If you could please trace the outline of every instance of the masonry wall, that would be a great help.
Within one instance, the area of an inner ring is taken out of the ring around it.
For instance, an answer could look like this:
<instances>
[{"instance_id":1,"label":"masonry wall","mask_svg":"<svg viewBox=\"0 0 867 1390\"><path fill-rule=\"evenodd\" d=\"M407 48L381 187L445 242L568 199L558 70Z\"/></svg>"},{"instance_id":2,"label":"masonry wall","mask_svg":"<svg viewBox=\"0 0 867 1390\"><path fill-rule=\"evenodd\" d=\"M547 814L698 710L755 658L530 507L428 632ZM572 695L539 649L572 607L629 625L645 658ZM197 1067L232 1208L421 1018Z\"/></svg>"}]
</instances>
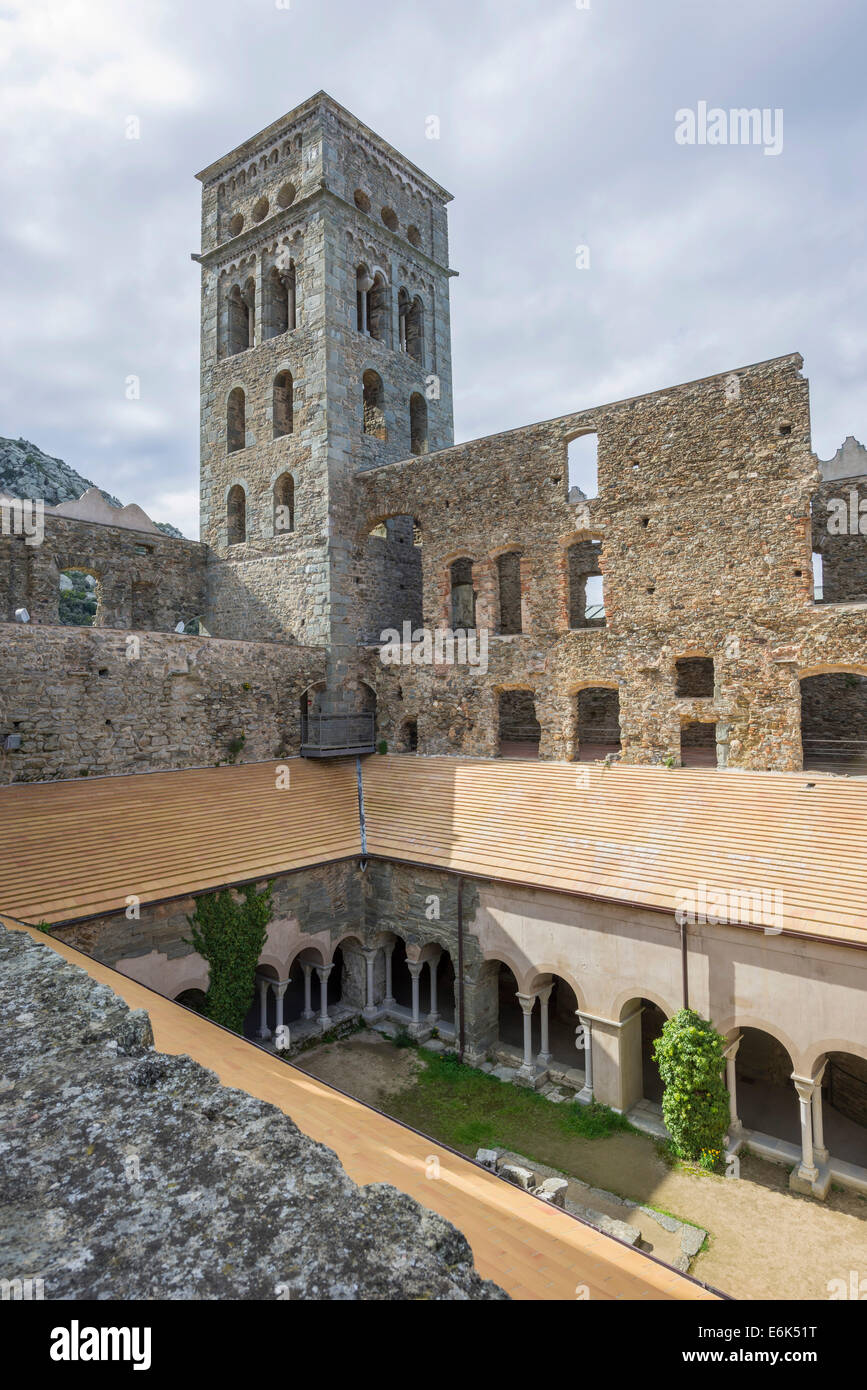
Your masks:
<instances>
[{"instance_id":1,"label":"masonry wall","mask_svg":"<svg viewBox=\"0 0 867 1390\"><path fill-rule=\"evenodd\" d=\"M17 608L26 607L34 624L56 624L58 620L61 572L70 569L85 570L96 577L98 602L94 626L171 632L179 621L188 621L203 614L205 603L206 546L165 535L46 515L43 543L30 546L23 536L0 536L0 620L11 621Z\"/></svg>"},{"instance_id":2,"label":"masonry wall","mask_svg":"<svg viewBox=\"0 0 867 1390\"><path fill-rule=\"evenodd\" d=\"M232 744L244 735L244 746L233 755L240 761L269 759L298 751L300 740L299 701L308 683L324 675L324 654L306 648L157 633L131 634L107 629L0 624L0 743L9 734L20 736L21 748L0 755L0 781L9 782L106 775L221 763L233 758Z\"/></svg>"},{"instance_id":3,"label":"masonry wall","mask_svg":"<svg viewBox=\"0 0 867 1390\"><path fill-rule=\"evenodd\" d=\"M695 722L717 725L718 762L734 767L788 770L801 767L799 677L831 669L866 671L867 611L812 603L810 506L820 479L810 447L808 393L799 357L793 356L461 445L423 460L408 459L360 476L356 482L356 565L363 576L368 523L392 515L413 515L422 532L424 621L432 629L450 623L449 566L459 556L472 560L477 626L489 630L488 666L385 666L370 653L366 679L377 688L380 733L393 741L405 718L418 718L420 752L495 756L500 691L531 686L542 731L541 757L572 758L576 752L576 692L587 687L615 688L619 694L623 759L635 762L679 761L682 725ZM599 562L605 589L606 624L577 630L569 579L587 570L569 551L601 539ZM585 504L567 498L567 440L589 430L598 435L599 496ZM497 555L517 545L521 548L523 633L500 637ZM713 659L715 682L712 696L676 696L676 661L699 656Z\"/></svg>"}]
</instances>

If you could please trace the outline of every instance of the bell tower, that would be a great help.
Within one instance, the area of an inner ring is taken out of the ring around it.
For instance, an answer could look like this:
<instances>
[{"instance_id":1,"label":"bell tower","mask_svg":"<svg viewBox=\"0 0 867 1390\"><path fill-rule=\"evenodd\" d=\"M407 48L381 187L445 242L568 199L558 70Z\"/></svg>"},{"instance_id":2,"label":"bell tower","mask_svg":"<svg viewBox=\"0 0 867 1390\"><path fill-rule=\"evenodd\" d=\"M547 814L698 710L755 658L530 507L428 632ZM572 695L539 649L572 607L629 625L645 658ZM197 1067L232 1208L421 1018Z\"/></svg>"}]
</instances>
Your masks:
<instances>
[{"instance_id":1,"label":"bell tower","mask_svg":"<svg viewBox=\"0 0 867 1390\"><path fill-rule=\"evenodd\" d=\"M208 627L217 636L292 641L329 648L329 688L345 686L357 637L352 620L353 479L358 472L453 444L447 215L449 193L323 92L318 94L202 171L201 332L201 535L214 552L210 568Z\"/></svg>"}]
</instances>

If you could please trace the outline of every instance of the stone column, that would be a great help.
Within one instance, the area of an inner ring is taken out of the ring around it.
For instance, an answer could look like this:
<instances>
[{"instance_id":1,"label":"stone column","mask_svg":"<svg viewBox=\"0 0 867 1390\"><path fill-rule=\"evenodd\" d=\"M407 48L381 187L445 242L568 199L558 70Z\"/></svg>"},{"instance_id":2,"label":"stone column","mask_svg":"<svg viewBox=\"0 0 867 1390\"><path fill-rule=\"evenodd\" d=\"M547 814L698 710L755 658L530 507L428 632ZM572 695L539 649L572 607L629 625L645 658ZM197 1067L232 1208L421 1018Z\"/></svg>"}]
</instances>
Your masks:
<instances>
[{"instance_id":1,"label":"stone column","mask_svg":"<svg viewBox=\"0 0 867 1390\"><path fill-rule=\"evenodd\" d=\"M284 277L286 285L287 295L287 327L289 331L294 330L297 324L296 315L296 270L293 264Z\"/></svg>"},{"instance_id":2,"label":"stone column","mask_svg":"<svg viewBox=\"0 0 867 1390\"><path fill-rule=\"evenodd\" d=\"M332 968L331 964L324 966L316 966L316 971L320 981L321 995L319 1021L323 1029L327 1029L330 1022L328 1011L327 991L328 983L328 978Z\"/></svg>"},{"instance_id":3,"label":"stone column","mask_svg":"<svg viewBox=\"0 0 867 1390\"><path fill-rule=\"evenodd\" d=\"M409 1032L416 1033L420 1032L420 1003L419 994L420 976L425 962L419 961L415 962L407 961L407 965L411 975L412 985L412 1019Z\"/></svg>"},{"instance_id":4,"label":"stone column","mask_svg":"<svg viewBox=\"0 0 867 1390\"><path fill-rule=\"evenodd\" d=\"M286 990L290 981L288 979L284 981L276 981L272 982L276 1004L275 1035L279 1035L280 1031L283 1026L283 1001Z\"/></svg>"},{"instance_id":5,"label":"stone column","mask_svg":"<svg viewBox=\"0 0 867 1390\"><path fill-rule=\"evenodd\" d=\"M576 1011L580 1027L583 1031L584 1040L583 1044L584 1056L585 1082L584 1087L576 1096L576 1101L586 1104L590 1103L594 1100L593 1079L592 1048L592 1024L589 1016L582 1014L580 1010ZM580 1046L576 1037L576 1047Z\"/></svg>"},{"instance_id":6,"label":"stone column","mask_svg":"<svg viewBox=\"0 0 867 1390\"><path fill-rule=\"evenodd\" d=\"M516 996L523 1014L523 1060L517 1075L527 1079L534 1079L536 1075L532 1055L532 1013L536 998L535 994L527 995L517 992Z\"/></svg>"},{"instance_id":7,"label":"stone column","mask_svg":"<svg viewBox=\"0 0 867 1390\"><path fill-rule=\"evenodd\" d=\"M824 1144L823 1121L822 1080L828 1063L827 1058L813 1079L815 1088L813 1093L812 1104L813 1155L815 1164L823 1165L827 1164L829 1160L829 1151Z\"/></svg>"},{"instance_id":8,"label":"stone column","mask_svg":"<svg viewBox=\"0 0 867 1390\"><path fill-rule=\"evenodd\" d=\"M260 975L258 978L260 1001L260 1023L257 1035L260 1039L270 1039L271 1033L267 1026L267 1002L268 990L270 982L268 978Z\"/></svg>"},{"instance_id":9,"label":"stone column","mask_svg":"<svg viewBox=\"0 0 867 1390\"><path fill-rule=\"evenodd\" d=\"M369 1019L375 1017L376 1011L374 999L374 967L378 947L363 947L362 952L366 965L366 1002L363 1011L364 1016Z\"/></svg>"},{"instance_id":10,"label":"stone column","mask_svg":"<svg viewBox=\"0 0 867 1390\"><path fill-rule=\"evenodd\" d=\"M437 995L437 969L441 955L441 951L434 956L429 957L428 962L430 977L430 1007L427 1020L430 1025L434 1025L439 1019Z\"/></svg>"},{"instance_id":11,"label":"stone column","mask_svg":"<svg viewBox=\"0 0 867 1390\"><path fill-rule=\"evenodd\" d=\"M812 1184L818 1179L818 1171L814 1159L812 1123L812 1103L815 1086L814 1080L793 1075L792 1078L798 1095L800 1110L801 1144L802 1151L800 1164L797 1170L797 1178L805 1183Z\"/></svg>"},{"instance_id":12,"label":"stone column","mask_svg":"<svg viewBox=\"0 0 867 1390\"><path fill-rule=\"evenodd\" d=\"M553 987L553 982L537 990L537 996L540 1002L540 1021L541 1029L540 1050L537 1056L537 1064L542 1070L546 1070L552 1059L549 1044L549 1002Z\"/></svg>"},{"instance_id":13,"label":"stone column","mask_svg":"<svg viewBox=\"0 0 867 1390\"><path fill-rule=\"evenodd\" d=\"M726 1084L729 1095L730 1123L728 1132L730 1144L734 1144L743 1135L743 1126L737 1111L736 1058L742 1035L738 1036L727 1044L723 1053L726 1065Z\"/></svg>"},{"instance_id":14,"label":"stone column","mask_svg":"<svg viewBox=\"0 0 867 1390\"><path fill-rule=\"evenodd\" d=\"M302 1013L302 1019L307 1020L314 1018L314 1012L312 1008L312 990L311 992L313 965L311 962L301 962L304 975L304 1007Z\"/></svg>"},{"instance_id":15,"label":"stone column","mask_svg":"<svg viewBox=\"0 0 867 1390\"><path fill-rule=\"evenodd\" d=\"M393 1008L395 1004L392 987L392 959L394 948L394 942L383 945L383 950L385 961L385 995L383 1001L383 1008Z\"/></svg>"}]
</instances>

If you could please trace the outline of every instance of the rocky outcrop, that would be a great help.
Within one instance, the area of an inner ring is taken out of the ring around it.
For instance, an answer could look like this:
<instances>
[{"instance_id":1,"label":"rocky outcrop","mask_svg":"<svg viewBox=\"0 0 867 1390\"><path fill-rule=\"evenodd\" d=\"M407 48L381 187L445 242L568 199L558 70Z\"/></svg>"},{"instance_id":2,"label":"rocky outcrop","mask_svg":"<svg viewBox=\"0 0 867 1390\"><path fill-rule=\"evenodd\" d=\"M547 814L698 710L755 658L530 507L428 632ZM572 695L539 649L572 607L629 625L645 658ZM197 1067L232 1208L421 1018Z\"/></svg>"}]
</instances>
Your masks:
<instances>
[{"instance_id":1,"label":"rocky outcrop","mask_svg":"<svg viewBox=\"0 0 867 1390\"><path fill-rule=\"evenodd\" d=\"M78 502L88 490L93 489L95 485L62 460L48 455L28 440L0 438L0 493L15 498L43 499L48 508L67 502ZM169 523L152 523L165 534L182 539L182 533ZM121 508L122 504L117 498L101 489L95 489L111 508Z\"/></svg>"},{"instance_id":2,"label":"rocky outcrop","mask_svg":"<svg viewBox=\"0 0 867 1390\"><path fill-rule=\"evenodd\" d=\"M457 1300L505 1298L502 1291L476 1274L464 1235L389 1185L354 1186L331 1151L305 1137L284 1113L238 1090L228 1089L192 1059L155 1053L148 1014L130 1010L111 990L27 935L0 928L0 1184L5 1217L0 1232L0 1266L7 1278L42 1278L46 1299L176 1299Z\"/></svg>"}]
</instances>

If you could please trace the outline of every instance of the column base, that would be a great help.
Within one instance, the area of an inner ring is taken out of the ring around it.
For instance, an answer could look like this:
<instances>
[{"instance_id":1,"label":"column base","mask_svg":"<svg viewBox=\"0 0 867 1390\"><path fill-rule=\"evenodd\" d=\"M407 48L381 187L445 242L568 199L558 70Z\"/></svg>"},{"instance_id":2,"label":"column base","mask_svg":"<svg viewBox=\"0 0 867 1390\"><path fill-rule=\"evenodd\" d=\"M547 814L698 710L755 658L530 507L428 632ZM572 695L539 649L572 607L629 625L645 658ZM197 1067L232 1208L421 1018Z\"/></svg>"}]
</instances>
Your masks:
<instances>
[{"instance_id":1,"label":"column base","mask_svg":"<svg viewBox=\"0 0 867 1390\"><path fill-rule=\"evenodd\" d=\"M372 1022L380 1017L380 1009L376 1006L365 1006L362 1010L362 1016L366 1022Z\"/></svg>"},{"instance_id":2,"label":"column base","mask_svg":"<svg viewBox=\"0 0 867 1390\"><path fill-rule=\"evenodd\" d=\"M260 1029L257 1032L256 1036L259 1040L268 1041L272 1036L271 1030L266 1028L265 1030Z\"/></svg>"},{"instance_id":3,"label":"column base","mask_svg":"<svg viewBox=\"0 0 867 1390\"><path fill-rule=\"evenodd\" d=\"M544 1085L547 1078L547 1073L543 1071L537 1071L535 1067L526 1068L522 1065L517 1071L514 1078L514 1084L523 1086L534 1090L538 1090Z\"/></svg>"},{"instance_id":4,"label":"column base","mask_svg":"<svg viewBox=\"0 0 867 1390\"><path fill-rule=\"evenodd\" d=\"M828 1164L830 1157L829 1150L825 1147L818 1147L814 1145L814 1158L816 1163L820 1170Z\"/></svg>"},{"instance_id":5,"label":"column base","mask_svg":"<svg viewBox=\"0 0 867 1390\"><path fill-rule=\"evenodd\" d=\"M594 1095L592 1090L585 1085L580 1092L576 1092L574 1099L575 1103L583 1105L588 1105L594 1102Z\"/></svg>"},{"instance_id":6,"label":"column base","mask_svg":"<svg viewBox=\"0 0 867 1390\"><path fill-rule=\"evenodd\" d=\"M805 1195L811 1195L820 1200L824 1200L830 1188L831 1182L831 1175L828 1166L809 1169L800 1164L792 1170L789 1179L789 1190Z\"/></svg>"}]
</instances>

